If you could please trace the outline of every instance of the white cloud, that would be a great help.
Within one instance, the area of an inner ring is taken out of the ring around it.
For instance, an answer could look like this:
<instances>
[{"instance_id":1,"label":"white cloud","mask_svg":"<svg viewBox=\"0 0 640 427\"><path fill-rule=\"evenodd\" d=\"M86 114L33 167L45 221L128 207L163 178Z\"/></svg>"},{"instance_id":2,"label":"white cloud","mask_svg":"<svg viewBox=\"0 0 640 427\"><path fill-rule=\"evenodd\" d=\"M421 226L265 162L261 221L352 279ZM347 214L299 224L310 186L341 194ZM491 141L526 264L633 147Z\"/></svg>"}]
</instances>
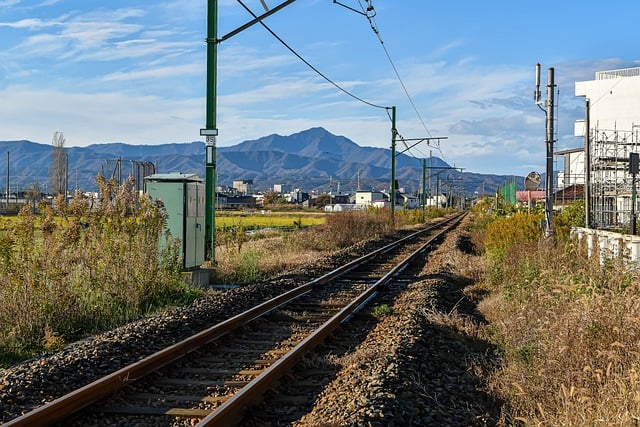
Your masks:
<instances>
[{"instance_id":1,"label":"white cloud","mask_svg":"<svg viewBox=\"0 0 640 427\"><path fill-rule=\"evenodd\" d=\"M0 27L5 27L17 29L24 29L35 30L53 26L59 26L60 24L54 21L43 21L42 19L34 18L24 19L18 21L12 22L0 22Z\"/></svg>"},{"instance_id":2,"label":"white cloud","mask_svg":"<svg viewBox=\"0 0 640 427\"><path fill-rule=\"evenodd\" d=\"M0 104L0 140L29 139L38 142L48 142L55 130L63 130L69 145L83 146L93 143L121 141L134 144L150 144L199 140L198 132L204 119L204 102L200 99L171 100L154 96L129 96L118 93L66 93L56 90L39 90L22 87L12 87L0 92L1 98L15 100L10 106L5 103Z\"/></svg>"},{"instance_id":3,"label":"white cloud","mask_svg":"<svg viewBox=\"0 0 640 427\"><path fill-rule=\"evenodd\" d=\"M125 81L151 79L167 78L180 76L181 77L196 75L202 75L203 69L201 66L194 64L185 64L183 65L179 65L146 69L127 72L117 72L106 75L100 80L107 81Z\"/></svg>"}]
</instances>

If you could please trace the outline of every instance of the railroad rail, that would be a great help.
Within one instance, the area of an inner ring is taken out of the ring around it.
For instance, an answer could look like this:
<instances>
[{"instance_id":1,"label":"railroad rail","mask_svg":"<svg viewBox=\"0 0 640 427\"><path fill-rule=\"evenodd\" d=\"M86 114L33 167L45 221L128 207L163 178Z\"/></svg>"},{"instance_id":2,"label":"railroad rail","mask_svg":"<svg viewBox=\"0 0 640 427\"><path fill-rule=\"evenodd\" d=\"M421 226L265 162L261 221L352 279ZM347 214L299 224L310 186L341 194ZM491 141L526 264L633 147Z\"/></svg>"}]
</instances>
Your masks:
<instances>
[{"instance_id":1,"label":"railroad rail","mask_svg":"<svg viewBox=\"0 0 640 427\"><path fill-rule=\"evenodd\" d=\"M244 410L252 405L305 355L321 343L343 322L367 304L396 276L434 243L461 221L465 212L431 225L344 265L316 279L289 291L89 384L4 424L8 427L19 426L50 426L64 421L66 425L95 425L98 420L104 423L126 425L127 417L174 417L200 420L197 426L226 426L241 423Z\"/></svg>"}]
</instances>

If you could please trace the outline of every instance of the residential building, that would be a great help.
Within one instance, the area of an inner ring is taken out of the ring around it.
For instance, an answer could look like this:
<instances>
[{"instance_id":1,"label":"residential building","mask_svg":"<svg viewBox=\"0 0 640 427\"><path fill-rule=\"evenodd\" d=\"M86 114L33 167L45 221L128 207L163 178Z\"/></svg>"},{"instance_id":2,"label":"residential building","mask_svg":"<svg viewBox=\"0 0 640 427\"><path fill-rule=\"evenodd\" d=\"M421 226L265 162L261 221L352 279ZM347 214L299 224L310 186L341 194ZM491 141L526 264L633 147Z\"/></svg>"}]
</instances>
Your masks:
<instances>
[{"instance_id":1,"label":"residential building","mask_svg":"<svg viewBox=\"0 0 640 427\"><path fill-rule=\"evenodd\" d=\"M371 206L377 206L384 205L384 202L388 202L388 197L380 191L356 191L355 198L355 204L357 205L366 207Z\"/></svg>"}]
</instances>

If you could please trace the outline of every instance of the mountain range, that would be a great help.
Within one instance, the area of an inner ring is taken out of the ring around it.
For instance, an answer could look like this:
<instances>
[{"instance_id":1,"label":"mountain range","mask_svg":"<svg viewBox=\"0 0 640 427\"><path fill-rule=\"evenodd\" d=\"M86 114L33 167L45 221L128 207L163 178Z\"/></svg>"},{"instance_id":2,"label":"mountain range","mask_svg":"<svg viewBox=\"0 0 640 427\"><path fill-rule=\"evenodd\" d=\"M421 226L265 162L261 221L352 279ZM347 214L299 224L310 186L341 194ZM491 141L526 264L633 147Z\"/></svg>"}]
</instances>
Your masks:
<instances>
[{"instance_id":1,"label":"mountain range","mask_svg":"<svg viewBox=\"0 0 640 427\"><path fill-rule=\"evenodd\" d=\"M284 184L310 192L351 192L357 189L389 189L391 174L391 149L361 146L343 136L334 135L323 128L312 128L287 136L274 134L228 147L218 147L216 153L218 186L231 186L233 180L253 180L255 191L270 191L275 184ZM204 158L205 146L203 142L174 143L153 145L137 145L116 142L83 147L64 147L68 156L69 190L96 191L94 180L99 172L108 177L113 176L119 163L122 178L131 174L134 162L150 162L157 165L157 173L180 172L205 176ZM0 157L3 151L7 153L7 162L0 161L0 188L5 189L8 163L11 190L38 183L45 191L52 162L52 145L23 140L19 141L0 141ZM493 192L511 176L479 174L450 169L447 163L435 156L426 159L427 176L432 175L432 188L436 189L435 178L437 171L443 190L450 183L470 196L475 192ZM396 155L396 179L405 192L417 192L421 187L423 160L402 153ZM520 188L523 179L517 179Z\"/></svg>"}]
</instances>

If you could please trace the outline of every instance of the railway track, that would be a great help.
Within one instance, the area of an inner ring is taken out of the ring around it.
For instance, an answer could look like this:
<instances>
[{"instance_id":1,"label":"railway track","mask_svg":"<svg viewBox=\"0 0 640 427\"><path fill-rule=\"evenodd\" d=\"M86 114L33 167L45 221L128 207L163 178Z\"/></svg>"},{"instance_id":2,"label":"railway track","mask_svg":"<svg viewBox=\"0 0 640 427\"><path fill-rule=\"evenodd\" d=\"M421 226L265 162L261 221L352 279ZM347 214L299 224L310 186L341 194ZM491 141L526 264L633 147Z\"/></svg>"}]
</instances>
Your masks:
<instances>
[{"instance_id":1,"label":"railway track","mask_svg":"<svg viewBox=\"0 0 640 427\"><path fill-rule=\"evenodd\" d=\"M170 425L182 423L201 426L234 425L242 420L244 410L258 402L266 391L274 386L305 355L321 343L342 323L370 301L405 269L408 265L461 220L462 214L432 225L334 270L323 276L283 294L109 375L5 424L11 426L55 425L62 422L66 425Z\"/></svg>"}]
</instances>

